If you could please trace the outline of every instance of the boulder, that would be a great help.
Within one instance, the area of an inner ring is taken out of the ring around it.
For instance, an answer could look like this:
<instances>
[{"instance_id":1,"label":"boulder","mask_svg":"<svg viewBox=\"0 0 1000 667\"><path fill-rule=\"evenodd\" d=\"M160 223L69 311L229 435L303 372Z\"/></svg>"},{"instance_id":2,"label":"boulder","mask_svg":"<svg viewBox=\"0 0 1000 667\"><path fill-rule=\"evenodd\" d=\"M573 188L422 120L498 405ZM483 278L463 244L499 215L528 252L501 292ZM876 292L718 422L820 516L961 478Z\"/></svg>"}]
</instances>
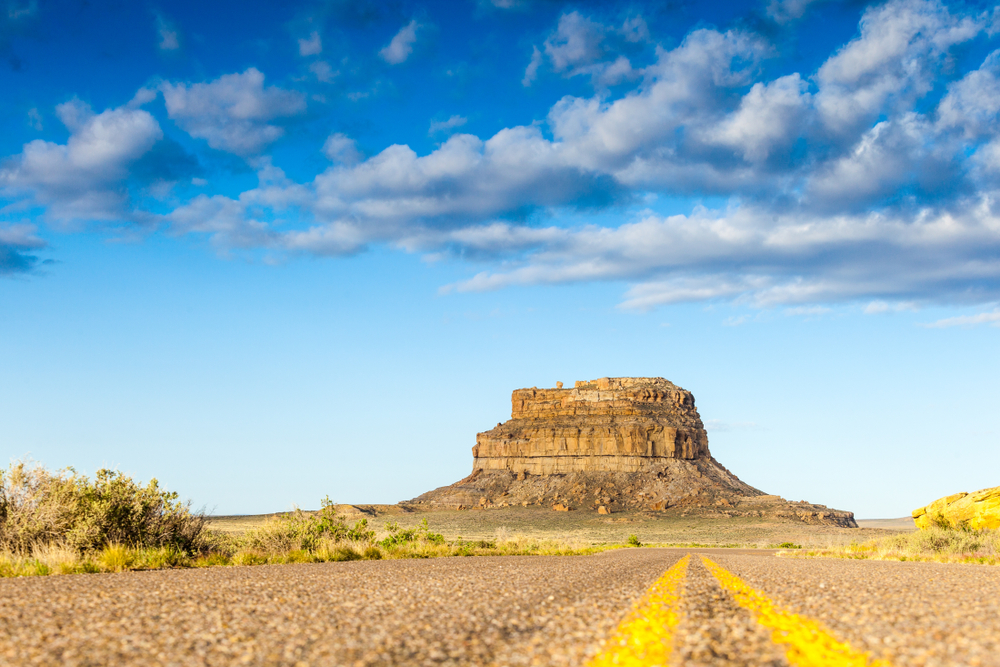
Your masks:
<instances>
[{"instance_id":1,"label":"boulder","mask_svg":"<svg viewBox=\"0 0 1000 667\"><path fill-rule=\"evenodd\" d=\"M936 526L948 528L985 529L1000 529L1000 487L992 487L972 493L960 493L941 498L926 506L913 510L912 515L918 528L924 529Z\"/></svg>"}]
</instances>

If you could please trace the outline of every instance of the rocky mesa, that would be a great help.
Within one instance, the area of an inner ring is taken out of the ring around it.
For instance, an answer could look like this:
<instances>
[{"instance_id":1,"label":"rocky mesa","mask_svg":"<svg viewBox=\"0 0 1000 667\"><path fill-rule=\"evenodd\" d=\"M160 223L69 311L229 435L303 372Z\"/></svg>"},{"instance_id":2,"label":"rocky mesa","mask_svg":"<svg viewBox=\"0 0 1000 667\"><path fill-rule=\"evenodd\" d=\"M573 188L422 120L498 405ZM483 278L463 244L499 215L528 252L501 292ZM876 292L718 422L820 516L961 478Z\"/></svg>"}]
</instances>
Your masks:
<instances>
[{"instance_id":1,"label":"rocky mesa","mask_svg":"<svg viewBox=\"0 0 1000 667\"><path fill-rule=\"evenodd\" d=\"M691 393L662 378L607 378L578 382L572 387L516 389L512 395L512 419L476 436L472 475L456 483L421 495L404 505L418 508L484 508L518 505L551 505L554 510L587 510L608 513L626 510L669 511L705 511L722 516L757 516L856 527L853 514L805 502L789 502L746 485L711 456L706 432Z\"/></svg>"}]
</instances>

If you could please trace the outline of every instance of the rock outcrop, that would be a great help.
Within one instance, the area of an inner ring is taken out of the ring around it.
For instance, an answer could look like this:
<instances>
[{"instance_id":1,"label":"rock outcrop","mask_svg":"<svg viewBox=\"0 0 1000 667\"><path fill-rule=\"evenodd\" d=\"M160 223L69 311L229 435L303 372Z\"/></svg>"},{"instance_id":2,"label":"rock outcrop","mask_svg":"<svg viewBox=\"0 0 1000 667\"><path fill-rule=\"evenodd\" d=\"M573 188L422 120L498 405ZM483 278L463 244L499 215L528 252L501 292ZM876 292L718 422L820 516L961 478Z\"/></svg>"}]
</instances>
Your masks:
<instances>
[{"instance_id":1,"label":"rock outcrop","mask_svg":"<svg viewBox=\"0 0 1000 667\"><path fill-rule=\"evenodd\" d=\"M769 496L741 481L711 456L706 432L691 393L662 378L604 378L576 383L573 388L519 389L512 393L512 419L476 436L472 474L459 482L424 494L404 505L416 508L481 508L540 504L562 510L585 509L610 513L626 510L667 511L705 511L722 516L781 517L805 522L857 527L852 514L808 503L790 503L777 496Z\"/></svg>"},{"instance_id":2,"label":"rock outcrop","mask_svg":"<svg viewBox=\"0 0 1000 667\"><path fill-rule=\"evenodd\" d=\"M473 470L507 470L534 475L548 475L575 472L636 472L648 470L671 459L696 460L710 458L707 435L690 393L661 378L603 378L589 382L577 382L573 389L518 389L512 393L512 419L487 432L477 434L477 443L473 449Z\"/></svg>"},{"instance_id":3,"label":"rock outcrop","mask_svg":"<svg viewBox=\"0 0 1000 667\"><path fill-rule=\"evenodd\" d=\"M918 528L923 529L934 527L978 529L1000 529L1000 487L994 487L971 493L960 493L941 498L926 506L913 510L912 515Z\"/></svg>"}]
</instances>

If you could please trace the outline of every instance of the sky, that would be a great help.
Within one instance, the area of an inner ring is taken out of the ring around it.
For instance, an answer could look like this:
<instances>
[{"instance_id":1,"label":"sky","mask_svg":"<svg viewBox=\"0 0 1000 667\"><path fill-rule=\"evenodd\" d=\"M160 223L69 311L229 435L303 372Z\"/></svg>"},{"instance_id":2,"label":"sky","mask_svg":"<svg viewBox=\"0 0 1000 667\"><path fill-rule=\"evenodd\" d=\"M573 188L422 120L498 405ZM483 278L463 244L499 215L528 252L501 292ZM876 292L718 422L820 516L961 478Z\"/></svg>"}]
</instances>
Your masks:
<instances>
[{"instance_id":1,"label":"sky","mask_svg":"<svg viewBox=\"0 0 1000 667\"><path fill-rule=\"evenodd\" d=\"M1000 485L1000 329L1000 8L987 2L762 0L747 2L558 2L538 0L194 2L0 1L0 455L91 474L105 466L160 483L209 512L232 515L317 507L322 496L346 503L393 503L453 482L470 473L475 434L509 418L512 389L613 376L663 376L694 393L715 457L746 482L767 492L856 512L859 518L899 517L943 495Z\"/></svg>"}]
</instances>

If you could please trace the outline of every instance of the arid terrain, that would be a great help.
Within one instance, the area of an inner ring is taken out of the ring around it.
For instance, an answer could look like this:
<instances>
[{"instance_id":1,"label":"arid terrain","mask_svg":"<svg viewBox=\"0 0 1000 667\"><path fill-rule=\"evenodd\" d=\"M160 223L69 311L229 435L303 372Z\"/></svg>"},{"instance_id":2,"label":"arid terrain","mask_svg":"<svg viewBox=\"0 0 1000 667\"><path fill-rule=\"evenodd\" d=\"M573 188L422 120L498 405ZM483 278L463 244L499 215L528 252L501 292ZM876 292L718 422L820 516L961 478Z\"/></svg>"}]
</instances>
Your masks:
<instances>
[{"instance_id":1,"label":"arid terrain","mask_svg":"<svg viewBox=\"0 0 1000 667\"><path fill-rule=\"evenodd\" d=\"M633 533L644 543L670 545L693 545L767 547L789 542L806 547L822 548L847 544L915 528L901 519L866 521L858 528L842 528L837 526L806 524L795 520L751 517L719 517L708 511L691 510L671 512L628 511L604 516L592 510L556 511L543 507L515 507L461 510L407 511L396 505L340 505L336 508L351 522L365 517L371 526L379 527L386 521L398 522L401 527L411 527L426 519L431 529L449 539L493 539L498 533L587 544L624 543ZM209 517L209 528L236 534L259 525L274 514Z\"/></svg>"}]
</instances>

